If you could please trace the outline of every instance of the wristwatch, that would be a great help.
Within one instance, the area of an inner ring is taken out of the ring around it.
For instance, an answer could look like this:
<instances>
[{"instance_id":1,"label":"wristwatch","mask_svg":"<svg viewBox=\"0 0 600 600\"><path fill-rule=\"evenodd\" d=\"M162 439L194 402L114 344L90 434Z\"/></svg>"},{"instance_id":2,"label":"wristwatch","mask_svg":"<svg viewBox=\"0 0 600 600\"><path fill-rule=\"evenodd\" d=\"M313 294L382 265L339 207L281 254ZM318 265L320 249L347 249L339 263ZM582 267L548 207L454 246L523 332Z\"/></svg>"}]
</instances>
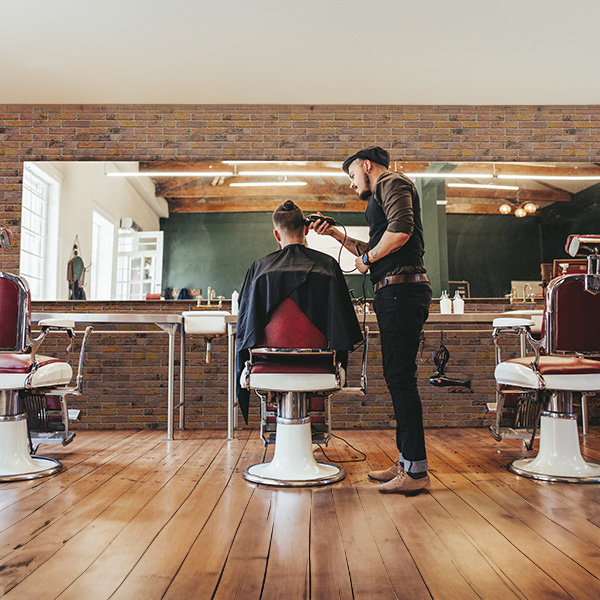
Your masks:
<instances>
[{"instance_id":1,"label":"wristwatch","mask_svg":"<svg viewBox=\"0 0 600 600\"><path fill-rule=\"evenodd\" d=\"M362 260L363 264L367 266L371 266L373 264L369 261L368 256L368 251L362 255Z\"/></svg>"}]
</instances>

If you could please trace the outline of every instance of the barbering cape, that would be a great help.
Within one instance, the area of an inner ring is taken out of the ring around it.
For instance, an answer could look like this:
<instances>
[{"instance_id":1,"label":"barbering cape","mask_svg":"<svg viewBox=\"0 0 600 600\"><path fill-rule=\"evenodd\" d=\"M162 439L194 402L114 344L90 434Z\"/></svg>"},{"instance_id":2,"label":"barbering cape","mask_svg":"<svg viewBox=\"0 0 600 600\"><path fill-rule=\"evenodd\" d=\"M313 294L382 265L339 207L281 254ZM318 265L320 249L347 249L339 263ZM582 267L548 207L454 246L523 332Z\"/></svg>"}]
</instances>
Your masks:
<instances>
[{"instance_id":1,"label":"barbering cape","mask_svg":"<svg viewBox=\"0 0 600 600\"><path fill-rule=\"evenodd\" d=\"M244 418L247 423L250 391L240 387L240 375L249 356L249 349L258 345L272 310L288 297L294 300L302 311L328 341L329 348L338 351L338 358L346 367L347 355L363 338L343 274L337 262L330 256L299 244L290 244L279 250L255 261L248 270L240 292L237 331L236 381L238 401Z\"/></svg>"}]
</instances>

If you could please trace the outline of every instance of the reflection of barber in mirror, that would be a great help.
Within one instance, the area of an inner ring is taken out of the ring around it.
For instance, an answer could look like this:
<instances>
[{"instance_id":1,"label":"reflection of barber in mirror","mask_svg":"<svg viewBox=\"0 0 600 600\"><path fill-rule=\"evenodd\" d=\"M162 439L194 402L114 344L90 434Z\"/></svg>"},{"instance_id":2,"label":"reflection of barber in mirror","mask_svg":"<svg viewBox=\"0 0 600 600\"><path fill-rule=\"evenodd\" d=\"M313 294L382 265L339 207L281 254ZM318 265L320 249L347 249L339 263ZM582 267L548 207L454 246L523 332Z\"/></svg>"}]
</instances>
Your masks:
<instances>
[{"instance_id":1,"label":"reflection of barber in mirror","mask_svg":"<svg viewBox=\"0 0 600 600\"><path fill-rule=\"evenodd\" d=\"M419 196L413 182L403 174L389 171L390 157L388 152L377 146L361 150L344 161L342 168L350 177L351 187L360 199L366 202L365 217L369 225L369 243L349 238L323 220L310 225L318 234L331 236L356 255L356 268L362 274L369 272L375 294L374 307L377 317L382 349L384 374L394 407L396 422L396 440L399 453L399 461L386 470L370 472L369 478L385 483L378 488L381 493L401 493L417 491L428 486L429 481L421 403L416 380L416 361L422 327L428 315L432 292L423 263L424 245Z\"/></svg>"},{"instance_id":2,"label":"reflection of barber in mirror","mask_svg":"<svg viewBox=\"0 0 600 600\"><path fill-rule=\"evenodd\" d=\"M67 279L69 283L70 292L69 297L70 300L86 300L86 295L83 287L85 283L85 273L88 267L86 268L82 259L79 255L78 248L78 242L77 237L73 247L71 258L68 263L67 272Z\"/></svg>"}]
</instances>

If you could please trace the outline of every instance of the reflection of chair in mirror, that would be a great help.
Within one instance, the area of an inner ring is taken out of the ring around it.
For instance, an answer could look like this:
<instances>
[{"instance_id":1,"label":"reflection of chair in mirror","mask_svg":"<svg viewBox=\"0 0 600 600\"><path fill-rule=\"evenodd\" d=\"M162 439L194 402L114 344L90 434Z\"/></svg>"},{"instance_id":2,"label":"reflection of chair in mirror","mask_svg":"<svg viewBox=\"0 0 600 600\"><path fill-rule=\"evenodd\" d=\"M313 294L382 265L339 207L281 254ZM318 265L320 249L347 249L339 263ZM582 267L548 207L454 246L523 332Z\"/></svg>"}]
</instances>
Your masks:
<instances>
[{"instance_id":1,"label":"reflection of chair in mirror","mask_svg":"<svg viewBox=\"0 0 600 600\"><path fill-rule=\"evenodd\" d=\"M344 385L345 372L336 359L336 352L328 349L328 341L305 315L294 301L288 298L273 311L258 347L250 351L250 359L242 375L242 386L256 391L262 401L261 414L265 414L268 406L277 406L277 419L275 450L272 462L254 465L244 470L243 476L252 482L283 486L303 486L328 484L345 478L345 472L343 468L327 463L318 463L313 456L310 412L311 406L328 407L330 395Z\"/></svg>"},{"instance_id":2,"label":"reflection of chair in mirror","mask_svg":"<svg viewBox=\"0 0 600 600\"><path fill-rule=\"evenodd\" d=\"M511 390L506 389L501 393L497 390L495 403L488 403L486 413L495 415L495 423L489 427L494 438L498 441L505 439L522 439L528 449L531 449L535 438L538 432L539 417L542 406L539 395L537 391L524 391L519 389ZM541 334L542 311L533 310L531 311L507 311L503 317L495 318L493 322L493 338L495 346L496 366L502 362L502 351L507 349L506 344L507 339L503 339L501 345L501 338L518 338L520 356L525 358L527 350L527 335L532 336L537 340Z\"/></svg>"},{"instance_id":3,"label":"reflection of chair in mirror","mask_svg":"<svg viewBox=\"0 0 600 600\"><path fill-rule=\"evenodd\" d=\"M28 439L33 452L39 443L69 443L75 435L69 431L66 396L80 394L82 383L82 361L86 339L92 328L87 329L81 348L77 386L68 387L72 377L72 369L69 363L55 358L39 355L37 351L49 331L65 331L70 339L69 350L74 336L74 323L68 320L50 319L40 322L41 333L35 340L30 337L30 297L27 283L23 278L0 272L0 481L10 481L37 478L57 473L63 466L55 459L29 455Z\"/></svg>"},{"instance_id":4,"label":"reflection of chair in mirror","mask_svg":"<svg viewBox=\"0 0 600 600\"><path fill-rule=\"evenodd\" d=\"M542 338L539 342L533 339L526 324L523 328L527 339L532 345L536 355L508 360L497 365L495 375L500 393L520 392L538 394L544 408L540 417L540 438L538 455L534 458L513 461L508 468L516 474L543 480L573 482L600 482L600 465L584 461L580 450L576 416L573 412L573 394L587 396L600 392L600 332L600 236L578 236L586 241L575 252L588 253L588 273L564 275L551 281L547 288Z\"/></svg>"}]
</instances>

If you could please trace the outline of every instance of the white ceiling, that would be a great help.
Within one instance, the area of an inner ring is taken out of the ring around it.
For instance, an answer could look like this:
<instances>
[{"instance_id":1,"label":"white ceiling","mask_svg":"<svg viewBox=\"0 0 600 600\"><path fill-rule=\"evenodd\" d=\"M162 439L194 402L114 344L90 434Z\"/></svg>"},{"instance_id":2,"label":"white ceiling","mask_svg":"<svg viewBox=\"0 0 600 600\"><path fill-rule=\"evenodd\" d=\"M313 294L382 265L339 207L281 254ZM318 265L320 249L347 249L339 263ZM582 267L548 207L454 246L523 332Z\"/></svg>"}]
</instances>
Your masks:
<instances>
[{"instance_id":1,"label":"white ceiling","mask_svg":"<svg viewBox=\"0 0 600 600\"><path fill-rule=\"evenodd\" d=\"M0 0L0 103L353 104L490 104L497 105L600 104L600 0L283 0Z\"/></svg>"}]
</instances>

